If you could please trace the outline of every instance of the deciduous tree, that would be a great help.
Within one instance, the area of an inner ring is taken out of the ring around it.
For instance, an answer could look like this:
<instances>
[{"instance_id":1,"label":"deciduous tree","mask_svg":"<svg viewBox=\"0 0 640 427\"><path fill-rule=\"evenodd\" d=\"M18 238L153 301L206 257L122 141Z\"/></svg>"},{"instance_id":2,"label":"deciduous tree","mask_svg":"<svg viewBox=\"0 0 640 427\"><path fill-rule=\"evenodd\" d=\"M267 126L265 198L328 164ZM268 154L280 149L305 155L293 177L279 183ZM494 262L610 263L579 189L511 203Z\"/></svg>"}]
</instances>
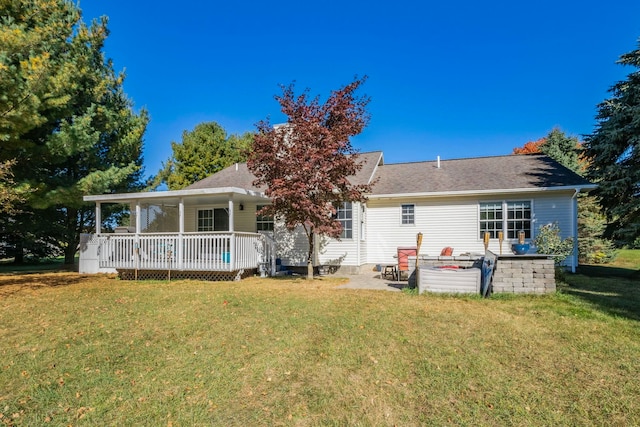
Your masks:
<instances>
[{"instance_id":1,"label":"deciduous tree","mask_svg":"<svg viewBox=\"0 0 640 427\"><path fill-rule=\"evenodd\" d=\"M588 176L598 183L597 196L608 218L614 222L610 230L611 234L622 242L631 243L640 236L640 39L638 39L638 49L622 55L616 63L633 69L626 79L617 83L610 89L611 97L598 105L597 123L594 132L586 137L585 152L590 162Z\"/></svg>"},{"instance_id":2,"label":"deciduous tree","mask_svg":"<svg viewBox=\"0 0 640 427\"><path fill-rule=\"evenodd\" d=\"M529 141L525 143L522 147L517 147L513 149L513 154L533 154L541 152L541 146L546 142L546 138L541 138L535 141Z\"/></svg>"},{"instance_id":3,"label":"deciduous tree","mask_svg":"<svg viewBox=\"0 0 640 427\"><path fill-rule=\"evenodd\" d=\"M299 95L294 94L294 84L282 88L283 94L275 97L287 119L287 124L280 126L272 126L268 119L257 123L258 132L248 159L249 170L256 176L255 185L266 185L266 195L270 197L272 204L264 208L261 213L275 216L283 221L288 229L292 230L299 226L303 228L308 240L307 269L309 278L313 278L314 235L321 235L339 239L342 224L335 218L337 204L344 202L364 201L366 193L370 191L371 185L354 185L348 180L363 166L358 160L358 152L351 144L350 138L361 133L370 118L365 110L370 98L363 96L356 96L356 92L366 79L357 79L332 93L325 102L321 103L318 97L310 98L307 90Z\"/></svg>"},{"instance_id":4,"label":"deciduous tree","mask_svg":"<svg viewBox=\"0 0 640 427\"><path fill-rule=\"evenodd\" d=\"M246 153L251 145L253 138L253 134L248 132L241 135L227 135L226 131L217 122L206 122L197 125L192 132L184 130L181 143L171 142L173 153L153 180L152 187L156 187L164 182L171 191L183 188L195 182L205 178L237 162L246 161Z\"/></svg>"}]
</instances>

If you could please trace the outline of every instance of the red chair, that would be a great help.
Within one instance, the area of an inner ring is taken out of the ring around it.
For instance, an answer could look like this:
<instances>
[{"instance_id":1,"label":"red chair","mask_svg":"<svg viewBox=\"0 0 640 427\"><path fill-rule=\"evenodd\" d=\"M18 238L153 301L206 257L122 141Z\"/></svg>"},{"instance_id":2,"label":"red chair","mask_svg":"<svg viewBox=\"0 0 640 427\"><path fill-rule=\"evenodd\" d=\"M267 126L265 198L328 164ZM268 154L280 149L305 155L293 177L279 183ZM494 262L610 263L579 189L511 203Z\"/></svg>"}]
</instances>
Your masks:
<instances>
[{"instance_id":1,"label":"red chair","mask_svg":"<svg viewBox=\"0 0 640 427\"><path fill-rule=\"evenodd\" d=\"M409 257L417 255L417 246L413 246L409 247L397 247L398 260L397 279L398 281L403 280L402 275L403 277L403 272L408 273L409 269Z\"/></svg>"},{"instance_id":2,"label":"red chair","mask_svg":"<svg viewBox=\"0 0 640 427\"><path fill-rule=\"evenodd\" d=\"M442 256L452 256L453 254L453 248L451 247L444 247L440 254Z\"/></svg>"}]
</instances>

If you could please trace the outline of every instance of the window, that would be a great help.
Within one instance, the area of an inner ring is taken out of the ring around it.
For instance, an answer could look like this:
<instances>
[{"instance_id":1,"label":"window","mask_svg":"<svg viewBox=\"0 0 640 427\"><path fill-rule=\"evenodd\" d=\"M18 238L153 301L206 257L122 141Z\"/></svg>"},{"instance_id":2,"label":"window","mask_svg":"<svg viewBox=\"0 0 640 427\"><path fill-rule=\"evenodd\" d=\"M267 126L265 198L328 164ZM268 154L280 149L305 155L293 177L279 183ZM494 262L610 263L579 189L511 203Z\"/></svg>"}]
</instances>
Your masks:
<instances>
[{"instance_id":1,"label":"window","mask_svg":"<svg viewBox=\"0 0 640 427\"><path fill-rule=\"evenodd\" d=\"M213 209L204 209L198 210L197 223L197 231L202 232L213 231Z\"/></svg>"},{"instance_id":2,"label":"window","mask_svg":"<svg viewBox=\"0 0 640 427\"><path fill-rule=\"evenodd\" d=\"M528 201L521 201L517 202L507 202L507 238L513 239L518 237L517 232L523 230L527 239L531 238L531 203Z\"/></svg>"},{"instance_id":3,"label":"window","mask_svg":"<svg viewBox=\"0 0 640 427\"><path fill-rule=\"evenodd\" d=\"M411 225L415 224L415 205L413 204L402 204L401 207L401 224L404 225Z\"/></svg>"},{"instance_id":4,"label":"window","mask_svg":"<svg viewBox=\"0 0 640 427\"><path fill-rule=\"evenodd\" d=\"M498 202L480 203L480 209L479 224L480 238L483 238L485 233L489 233L491 238L498 238L498 232L505 231L505 239L517 239L517 232L521 230L525 232L525 238L531 238L531 201L510 201L508 202ZM506 212L506 217L503 213Z\"/></svg>"},{"instance_id":5,"label":"window","mask_svg":"<svg viewBox=\"0 0 640 427\"><path fill-rule=\"evenodd\" d=\"M502 203L480 203L480 238L484 238L485 233L489 233L491 238L498 238L498 231L502 231L503 226Z\"/></svg>"},{"instance_id":6,"label":"window","mask_svg":"<svg viewBox=\"0 0 640 427\"><path fill-rule=\"evenodd\" d=\"M256 228L258 232L263 231L274 231L274 221L272 216L264 215L259 215L259 213L256 217ZM259 205L256 207L256 211L260 211L265 205Z\"/></svg>"},{"instance_id":7,"label":"window","mask_svg":"<svg viewBox=\"0 0 640 427\"><path fill-rule=\"evenodd\" d=\"M352 202L344 202L338 206L336 214L336 219L341 222L342 229L340 237L347 239L352 239L353 228L352 221L353 216L352 211Z\"/></svg>"},{"instance_id":8,"label":"window","mask_svg":"<svg viewBox=\"0 0 640 427\"><path fill-rule=\"evenodd\" d=\"M197 232L218 231L229 231L229 217L228 210L224 208L217 208L213 209L199 209L197 213Z\"/></svg>"}]
</instances>

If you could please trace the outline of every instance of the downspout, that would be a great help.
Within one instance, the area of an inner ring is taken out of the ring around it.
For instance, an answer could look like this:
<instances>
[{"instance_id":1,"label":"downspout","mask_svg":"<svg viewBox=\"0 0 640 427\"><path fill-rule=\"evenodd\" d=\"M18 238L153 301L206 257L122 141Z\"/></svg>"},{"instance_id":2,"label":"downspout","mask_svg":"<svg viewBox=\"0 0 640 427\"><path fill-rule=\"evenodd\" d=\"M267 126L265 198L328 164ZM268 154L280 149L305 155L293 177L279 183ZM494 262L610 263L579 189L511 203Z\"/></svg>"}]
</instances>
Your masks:
<instances>
[{"instance_id":1,"label":"downspout","mask_svg":"<svg viewBox=\"0 0 640 427\"><path fill-rule=\"evenodd\" d=\"M357 230L355 234L356 248L356 267L359 273L361 263L361 246L362 242L361 237L361 225L362 217L361 219L362 212L362 208L360 202L352 204L352 206L356 205L355 206L357 210L356 223Z\"/></svg>"},{"instance_id":2,"label":"downspout","mask_svg":"<svg viewBox=\"0 0 640 427\"><path fill-rule=\"evenodd\" d=\"M580 192L580 188L576 188L574 193L572 197L572 204L571 227L574 238L574 249L572 258L571 263L571 272L575 274L578 260L578 240L577 209L577 197Z\"/></svg>"}]
</instances>

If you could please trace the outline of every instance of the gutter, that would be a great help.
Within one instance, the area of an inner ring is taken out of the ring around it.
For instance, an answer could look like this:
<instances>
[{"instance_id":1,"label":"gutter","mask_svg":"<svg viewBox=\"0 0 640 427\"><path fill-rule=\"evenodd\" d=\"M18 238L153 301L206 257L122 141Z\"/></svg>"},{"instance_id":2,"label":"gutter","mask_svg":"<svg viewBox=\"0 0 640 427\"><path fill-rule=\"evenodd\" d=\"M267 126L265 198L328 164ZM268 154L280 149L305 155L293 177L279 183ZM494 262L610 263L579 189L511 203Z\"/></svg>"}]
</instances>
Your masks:
<instances>
[{"instance_id":1,"label":"gutter","mask_svg":"<svg viewBox=\"0 0 640 427\"><path fill-rule=\"evenodd\" d=\"M589 185L574 186L522 188L504 189L487 189L451 191L431 192L401 193L375 194L366 195L368 199L381 199L414 198L435 197L458 196L492 195L499 194L508 194L540 192L557 191L574 191L579 192L582 190L588 190L597 188L596 184L587 184Z\"/></svg>"}]
</instances>

